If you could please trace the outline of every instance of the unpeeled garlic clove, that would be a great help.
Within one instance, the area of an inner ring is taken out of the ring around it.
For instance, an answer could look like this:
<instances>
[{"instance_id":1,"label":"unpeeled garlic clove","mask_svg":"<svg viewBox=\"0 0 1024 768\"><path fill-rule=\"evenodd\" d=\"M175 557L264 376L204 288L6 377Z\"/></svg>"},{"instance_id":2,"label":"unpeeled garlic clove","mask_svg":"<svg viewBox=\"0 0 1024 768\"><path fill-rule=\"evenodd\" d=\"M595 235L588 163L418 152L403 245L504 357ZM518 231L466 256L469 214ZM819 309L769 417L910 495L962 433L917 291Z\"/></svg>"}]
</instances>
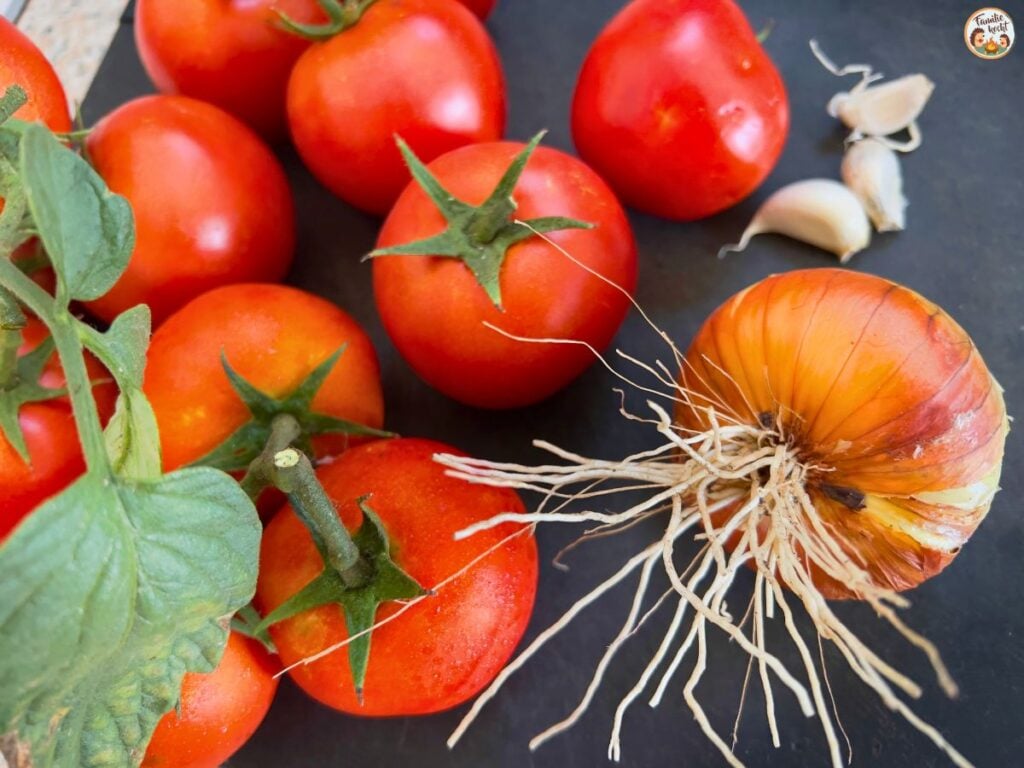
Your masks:
<instances>
[{"instance_id":1,"label":"unpeeled garlic clove","mask_svg":"<svg viewBox=\"0 0 1024 768\"><path fill-rule=\"evenodd\" d=\"M841 175L844 182L860 201L878 232L902 230L905 224L905 210L907 202L902 192L902 177L899 159L889 147L877 139L869 138L851 144L846 151L841 168Z\"/></svg>"},{"instance_id":2,"label":"unpeeled garlic clove","mask_svg":"<svg viewBox=\"0 0 1024 768\"><path fill-rule=\"evenodd\" d=\"M829 103L829 113L838 118L858 136L887 136L911 127L923 110L934 89L934 83L923 74L914 74L876 85L869 84L862 88L864 81L849 92L837 94Z\"/></svg>"},{"instance_id":3,"label":"unpeeled garlic clove","mask_svg":"<svg viewBox=\"0 0 1024 768\"><path fill-rule=\"evenodd\" d=\"M737 244L724 247L718 255L744 250L753 236L765 233L777 233L805 242L835 254L843 264L855 253L866 247L870 243L871 227L863 207L853 192L842 183L829 179L817 178L792 183L776 191L760 207Z\"/></svg>"}]
</instances>

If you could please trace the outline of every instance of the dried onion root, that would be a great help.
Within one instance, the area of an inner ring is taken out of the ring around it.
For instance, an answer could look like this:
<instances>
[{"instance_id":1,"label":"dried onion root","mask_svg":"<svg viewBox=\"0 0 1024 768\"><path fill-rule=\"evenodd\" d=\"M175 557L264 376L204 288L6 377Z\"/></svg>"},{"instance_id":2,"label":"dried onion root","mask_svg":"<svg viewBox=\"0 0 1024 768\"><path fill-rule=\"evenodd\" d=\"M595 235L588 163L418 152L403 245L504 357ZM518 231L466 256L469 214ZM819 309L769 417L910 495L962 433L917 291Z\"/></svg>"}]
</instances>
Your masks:
<instances>
[{"instance_id":1,"label":"dried onion root","mask_svg":"<svg viewBox=\"0 0 1024 768\"><path fill-rule=\"evenodd\" d=\"M619 633L608 647L578 708L532 740L531 749L573 725L587 708L616 652L663 601L641 614L656 568L669 578L676 611L655 654L615 712L608 755L618 761L622 723L628 708L645 693L656 707L694 646L696 659L682 693L699 726L731 766L742 765L705 714L697 694L711 652L708 629L718 629L749 654L765 692L766 714L775 746L780 745L773 684L793 693L805 715L819 717L833 767L843 764L840 744L815 659L795 623L796 606L802 605L821 639L833 642L855 675L961 767L971 763L900 698L921 696L921 688L869 648L835 615L826 599L848 597L862 600L930 660L942 688L951 698L958 692L934 645L905 624L895 611L909 604L898 592L922 582L949 563L986 513L996 490L1008 424L1000 391L966 334L942 311L913 292L876 277L831 269L799 271L772 277L736 295L711 316L685 357L659 330L672 352L678 380L661 361L650 366L620 352L619 356L653 379L653 386L636 383L601 359L618 378L675 406L674 414L653 398L647 402L651 417L623 414L657 432L658 447L616 462L588 458L541 441L534 442L561 462L534 467L443 455L435 457L454 476L472 482L540 492L545 497L534 513L501 515L459 533L463 537L506 521L596 523L601 536L656 514L667 516L664 533L576 603L514 659L477 700L447 742L452 748L509 677L588 607L626 579L637 579L634 597ZM804 667L802 682L766 647L764 625L780 615ZM571 509L569 502L646 487L647 497L618 513ZM748 613L737 620L725 607L740 569L754 569L754 588ZM695 560L680 570L673 547L684 536L705 543ZM574 343L561 340L521 340L536 343Z\"/></svg>"}]
</instances>

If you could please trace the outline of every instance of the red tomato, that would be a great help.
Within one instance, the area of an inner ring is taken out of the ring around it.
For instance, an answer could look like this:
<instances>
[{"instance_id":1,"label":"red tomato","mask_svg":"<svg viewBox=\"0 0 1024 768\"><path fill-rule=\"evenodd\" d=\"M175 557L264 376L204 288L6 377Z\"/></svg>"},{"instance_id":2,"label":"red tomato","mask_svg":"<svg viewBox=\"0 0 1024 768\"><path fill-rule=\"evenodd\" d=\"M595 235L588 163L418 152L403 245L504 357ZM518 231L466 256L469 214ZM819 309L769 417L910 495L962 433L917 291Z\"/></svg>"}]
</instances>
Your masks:
<instances>
[{"instance_id":1,"label":"red tomato","mask_svg":"<svg viewBox=\"0 0 1024 768\"><path fill-rule=\"evenodd\" d=\"M270 707L279 682L274 676L278 670L270 656L255 642L233 632L229 636L222 659L214 671L208 674L186 673L182 683L180 706L164 715L156 727L142 763L143 768L216 768L241 748L256 730Z\"/></svg>"},{"instance_id":2,"label":"red tomato","mask_svg":"<svg viewBox=\"0 0 1024 768\"><path fill-rule=\"evenodd\" d=\"M126 272L108 294L86 305L90 311L107 321L126 309L143 302L150 306L155 325L195 296L220 285L252 281L276 281L284 278L292 259L295 240L294 210L288 181L273 154L247 127L216 107L183 97L149 96L125 104L98 122L85 143L90 161L114 192L124 195L132 205L136 226L136 247Z\"/></svg>"},{"instance_id":3,"label":"red tomato","mask_svg":"<svg viewBox=\"0 0 1024 768\"><path fill-rule=\"evenodd\" d=\"M9 21L0 16L0 95L9 86L16 83L24 87L29 101L14 114L16 118L27 121L42 121L52 130L58 132L69 132L72 125L65 92L53 68L35 44Z\"/></svg>"},{"instance_id":4,"label":"red tomato","mask_svg":"<svg viewBox=\"0 0 1024 768\"><path fill-rule=\"evenodd\" d=\"M4 539L28 513L42 502L61 491L84 472L85 466L70 404L66 396L22 405L19 411L19 421L29 453L30 463L26 464L0 431L0 542ZM92 356L87 356L87 369L93 381L104 381L93 389L101 419L104 423L113 412L117 392L106 371ZM49 334L46 328L38 319L30 318L23 332L23 343L18 355L25 355L44 341ZM65 387L65 379L55 352L47 363L39 383L48 388L59 389Z\"/></svg>"},{"instance_id":5,"label":"red tomato","mask_svg":"<svg viewBox=\"0 0 1024 768\"><path fill-rule=\"evenodd\" d=\"M629 308L629 297L579 266L538 236L510 247L501 271L500 282L504 311L497 309L468 268L459 260L430 257L386 256L372 261L376 302L383 324L401 354L427 383L462 403L489 408L517 407L537 402L565 386L594 361L593 353L579 345L533 344L511 340L482 324L488 322L516 335L537 338L579 339L601 350L609 344ZM578 260L631 294L637 282L637 257L633 235L623 210L602 180L582 162L554 149L539 147L534 151L514 191L518 219L561 215L597 224L592 230L568 229L547 235ZM477 204L485 200L523 145L509 141L464 147L435 160L429 168L447 190L465 202ZM389 215L378 238L378 248L402 244L437 234L445 226L443 218L418 184L409 184Z\"/></svg>"},{"instance_id":6,"label":"red tomato","mask_svg":"<svg viewBox=\"0 0 1024 768\"><path fill-rule=\"evenodd\" d=\"M462 574L391 622L374 630L361 706L357 700L345 649L289 671L293 678L312 697L343 712L372 716L424 714L448 709L475 695L501 670L526 629L537 587L537 548L531 533L523 533L489 554ZM458 452L444 444L418 439L395 439L370 443L350 450L337 461L318 470L318 476L347 528L354 529L361 523L356 498L372 492L369 502L388 530L396 563L426 588L439 584L518 529L508 523L456 542L454 532L497 513L523 511L523 504L513 490L472 484L446 476L443 467L432 460L434 452ZM289 506L284 508L273 518L264 535L256 600L264 615L309 583L324 567L306 528ZM285 666L347 638L346 622L337 604L313 609L271 627L271 633ZM393 602L379 607L378 620L397 611Z\"/></svg>"},{"instance_id":7,"label":"red tomato","mask_svg":"<svg viewBox=\"0 0 1024 768\"><path fill-rule=\"evenodd\" d=\"M177 93L212 103L231 113L268 138L274 140L286 137L285 93L291 68L310 42L280 29L276 10L301 23L315 23L326 18L315 0L139 0L135 9L135 35L142 62L157 88L165 93Z\"/></svg>"},{"instance_id":8,"label":"red tomato","mask_svg":"<svg viewBox=\"0 0 1024 768\"><path fill-rule=\"evenodd\" d=\"M460 0L460 2L475 13L482 20L487 18L496 6L497 0Z\"/></svg>"},{"instance_id":9,"label":"red tomato","mask_svg":"<svg viewBox=\"0 0 1024 768\"><path fill-rule=\"evenodd\" d=\"M249 413L231 386L221 364L222 350L233 369L259 389L277 398L290 393L322 362L346 343L346 349L312 402L313 411L379 428L383 421L383 403L377 358L369 339L352 318L328 301L291 287L252 284L223 287L198 297L176 313L154 334L148 353L144 390L154 409L160 432L164 468L168 471L197 460L215 448L249 419ZM344 451L351 439L341 434L317 438L313 443L319 457Z\"/></svg>"},{"instance_id":10,"label":"red tomato","mask_svg":"<svg viewBox=\"0 0 1024 768\"><path fill-rule=\"evenodd\" d=\"M287 101L289 121L294 142L305 163L319 180L339 197L357 207L380 215L387 211L410 178L393 138L398 133L425 162L459 146L501 138L505 120L505 89L497 53L482 23L455 0L376 0L354 26L309 49L297 62L289 83Z\"/></svg>"},{"instance_id":11,"label":"red tomato","mask_svg":"<svg viewBox=\"0 0 1024 768\"><path fill-rule=\"evenodd\" d=\"M741 10L730 0L632 0L603 30L588 53L579 76L572 108L572 130L578 153L610 183L626 204L649 213L680 220L700 219L732 206L755 190L775 165L785 142L789 120L788 100L780 75L761 47Z\"/></svg>"}]
</instances>

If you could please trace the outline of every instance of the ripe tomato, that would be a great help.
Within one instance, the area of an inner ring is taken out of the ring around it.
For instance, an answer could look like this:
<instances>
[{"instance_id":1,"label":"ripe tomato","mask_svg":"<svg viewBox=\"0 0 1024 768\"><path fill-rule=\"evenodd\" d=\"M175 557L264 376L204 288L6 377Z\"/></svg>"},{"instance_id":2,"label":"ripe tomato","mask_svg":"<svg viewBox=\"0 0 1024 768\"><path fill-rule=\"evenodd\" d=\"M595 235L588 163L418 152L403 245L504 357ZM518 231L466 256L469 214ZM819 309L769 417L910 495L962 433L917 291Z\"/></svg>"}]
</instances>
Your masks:
<instances>
[{"instance_id":1,"label":"ripe tomato","mask_svg":"<svg viewBox=\"0 0 1024 768\"><path fill-rule=\"evenodd\" d=\"M305 163L323 184L348 203L380 215L387 211L410 178L393 138L400 134L425 162L459 146L501 138L505 120L505 89L497 53L482 23L455 0L376 0L355 25L324 42L313 45L297 62L288 85L287 106L292 138Z\"/></svg>"},{"instance_id":2,"label":"ripe tomato","mask_svg":"<svg viewBox=\"0 0 1024 768\"><path fill-rule=\"evenodd\" d=\"M539 236L512 245L500 270L503 311L495 306L465 264L455 259L415 256L389 256L373 259L374 295L383 324L402 356L427 383L462 403L489 408L517 407L537 402L564 387L595 360L591 352L579 345L533 344L508 339L482 323L488 322L515 335L537 338L579 339L601 350L610 343L629 307L629 297L579 266ZM531 156L514 190L518 219L563 215L595 224L594 229L568 229L550 233L549 238L582 263L630 293L636 285L637 263L635 243L627 218L608 186L581 161L556 150L539 146ZM509 141L464 147L436 159L428 168L447 190L461 200L475 205L485 200L523 145ZM407 187L384 223L377 245L383 247L406 243L437 234L446 226L436 207L415 182Z\"/></svg>"},{"instance_id":3,"label":"ripe tomato","mask_svg":"<svg viewBox=\"0 0 1024 768\"><path fill-rule=\"evenodd\" d=\"M537 587L537 548L531 533L523 533L489 554L458 577L373 633L362 706L357 700L345 649L289 671L295 681L314 698L341 711L364 715L409 715L442 711L472 697L499 672L526 629ZM395 563L426 588L436 586L518 529L513 525L503 525L455 542L454 532L498 513L523 511L523 504L513 490L475 485L446 476L443 467L432 460L434 452L458 452L443 444L421 439L392 439L358 446L316 473L346 526L354 530L361 521L356 499L370 492L369 503L389 532ZM286 506L272 520L264 533L256 601L265 616L322 572L323 564L307 530L291 508ZM271 633L285 666L347 638L345 617L337 605L325 605L297 615L271 627ZM396 612L396 603L381 605L377 620Z\"/></svg>"},{"instance_id":4,"label":"ripe tomato","mask_svg":"<svg viewBox=\"0 0 1024 768\"><path fill-rule=\"evenodd\" d=\"M169 471L194 461L210 452L247 421L250 414L232 387L221 365L222 352L233 369L257 388L276 398L291 393L318 365L344 345L348 346L313 400L312 411L378 428L383 423L383 403L377 358L369 338L351 317L328 301L294 288L276 285L247 284L228 286L206 293L179 310L155 332L149 349L144 390L155 411L160 433L164 468ZM319 457L343 452L351 439L339 434L314 439L314 447Z\"/></svg>"},{"instance_id":5,"label":"ripe tomato","mask_svg":"<svg viewBox=\"0 0 1024 768\"><path fill-rule=\"evenodd\" d=\"M52 130L58 132L69 132L72 125L65 92L53 68L35 44L9 21L0 16L0 95L9 86L16 83L24 87L29 101L14 114L16 118L27 121L42 121Z\"/></svg>"},{"instance_id":6,"label":"ripe tomato","mask_svg":"<svg viewBox=\"0 0 1024 768\"><path fill-rule=\"evenodd\" d=\"M166 713L156 727L142 763L142 768L217 768L244 745L261 723L270 707L278 685L276 665L268 654L255 642L233 632L229 636L223 657L214 671L208 674L187 673L183 679L179 709Z\"/></svg>"},{"instance_id":7,"label":"ripe tomato","mask_svg":"<svg viewBox=\"0 0 1024 768\"><path fill-rule=\"evenodd\" d=\"M750 194L773 169L785 142L789 120L788 99L779 73L762 49L741 10L730 0L632 0L604 29L591 48L581 70L572 107L572 131L579 154L603 176L627 204L643 211L678 220L698 219L728 208Z\"/></svg>"},{"instance_id":8,"label":"ripe tomato","mask_svg":"<svg viewBox=\"0 0 1024 768\"><path fill-rule=\"evenodd\" d=\"M487 18L496 6L497 0L460 0L460 2L475 13L482 20Z\"/></svg>"},{"instance_id":9,"label":"ripe tomato","mask_svg":"<svg viewBox=\"0 0 1024 768\"><path fill-rule=\"evenodd\" d=\"M25 404L19 409L19 423L27 445L30 461L27 465L0 431L0 542L4 539L28 513L42 502L61 491L84 472L85 466L70 404L66 396ZM91 356L87 356L87 369L93 381L98 382L93 389L101 419L105 422L113 412L117 391L104 368ZM27 354L41 344L48 336L47 328L37 319L30 317L23 331L23 343L18 356ZM55 351L45 367L38 383L53 390L65 387L65 379Z\"/></svg>"},{"instance_id":10,"label":"ripe tomato","mask_svg":"<svg viewBox=\"0 0 1024 768\"><path fill-rule=\"evenodd\" d=\"M252 281L276 281L283 278L292 260L295 238L294 210L288 181L273 154L247 127L216 107L179 96L149 96L129 102L102 119L91 132L85 145L92 164L114 192L124 195L132 205L136 226L136 247L126 272L108 294L86 305L91 312L108 321L127 308L143 302L150 306L155 325L195 296L224 284Z\"/></svg>"},{"instance_id":11,"label":"ripe tomato","mask_svg":"<svg viewBox=\"0 0 1024 768\"><path fill-rule=\"evenodd\" d=\"M285 93L291 68L310 42L280 29L275 9L302 23L313 23L326 19L316 0L174 0L138 0L135 10L135 37L142 61L150 77L161 92L185 95L215 104L248 124L270 140L286 137Z\"/></svg>"}]
</instances>

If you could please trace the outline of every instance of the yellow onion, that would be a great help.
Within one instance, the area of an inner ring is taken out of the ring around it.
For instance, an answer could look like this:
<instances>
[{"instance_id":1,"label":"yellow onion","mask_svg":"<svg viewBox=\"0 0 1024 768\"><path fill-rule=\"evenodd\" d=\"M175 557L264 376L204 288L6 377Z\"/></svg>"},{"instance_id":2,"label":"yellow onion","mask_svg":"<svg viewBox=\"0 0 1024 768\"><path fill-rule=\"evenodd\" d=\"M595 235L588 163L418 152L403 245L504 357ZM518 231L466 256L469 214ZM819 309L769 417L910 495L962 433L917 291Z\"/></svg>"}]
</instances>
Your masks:
<instances>
[{"instance_id":1,"label":"yellow onion","mask_svg":"<svg viewBox=\"0 0 1024 768\"><path fill-rule=\"evenodd\" d=\"M1001 391L966 332L940 308L909 289L874 276L835 269L813 269L772 276L730 298L706 322L687 353L681 380L696 404L713 403L740 419L774 426L802 463L815 468L807 475L807 491L816 508L850 556L860 556L877 585L903 591L938 573L950 562L983 519L997 490L1008 422ZM681 404L675 416L687 428L703 431L709 427L706 409ZM827 597L850 596L849 588L817 571L814 578Z\"/></svg>"},{"instance_id":2,"label":"yellow onion","mask_svg":"<svg viewBox=\"0 0 1024 768\"><path fill-rule=\"evenodd\" d=\"M705 712L696 691L709 665L709 631L719 631L750 657L764 691L765 713L775 748L782 744L775 712L774 685L788 689L805 715L819 717L833 768L845 765L822 663L793 618L802 607L821 641L831 642L855 675L962 768L971 763L899 696L919 697L922 689L862 641L855 630L833 611L827 599L855 597L866 602L882 621L926 654L945 693L955 697L957 688L933 643L906 625L895 609L909 605L901 593L944 569L986 515L997 488L1008 422L1001 391L966 332L938 307L909 289L877 277L838 269L815 269L772 276L731 297L708 318L685 355L662 333L679 374L663 361L645 362L619 352L633 373L606 366L647 398L647 416L621 408L633 428L654 429L660 441L652 448L624 458L589 458L539 440L534 445L556 455L558 462L532 466L436 455L456 478L542 493L535 512L501 514L457 534L461 537L507 522L579 522L590 526L582 541L624 531L660 514L666 527L529 644L478 699L448 741L454 746L485 704L524 663L587 608L630 578L637 578L635 594L619 633L610 641L579 704L565 718L533 738L531 749L576 723L588 707L612 659L650 616L647 605L675 604L675 612L655 653L615 711L608 756L618 760L624 714L641 695L657 706L690 655L697 654L681 693L697 724L733 768L741 761ZM796 651L803 676L794 675L768 645L766 624L779 621ZM754 570L750 593L736 596L739 572ZM651 598L657 571L667 577L669 591ZM689 540L697 551L684 563L682 543ZM610 494L623 492L624 508L616 511ZM534 343L573 343L538 338Z\"/></svg>"}]
</instances>

